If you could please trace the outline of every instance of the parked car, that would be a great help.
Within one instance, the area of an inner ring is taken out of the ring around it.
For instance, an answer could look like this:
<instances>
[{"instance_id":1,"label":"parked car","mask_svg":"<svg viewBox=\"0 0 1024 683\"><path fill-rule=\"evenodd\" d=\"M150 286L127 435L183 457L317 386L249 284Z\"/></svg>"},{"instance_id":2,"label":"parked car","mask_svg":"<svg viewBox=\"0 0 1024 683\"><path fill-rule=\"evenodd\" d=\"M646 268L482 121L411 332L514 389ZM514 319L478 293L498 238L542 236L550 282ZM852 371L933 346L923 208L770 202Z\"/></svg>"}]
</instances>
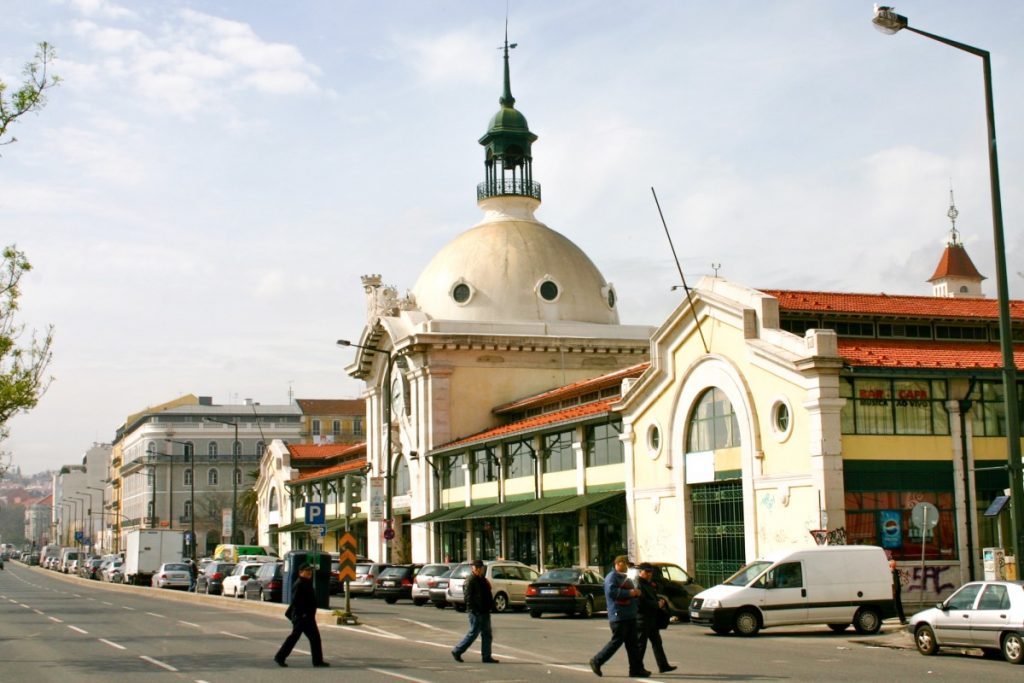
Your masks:
<instances>
[{"instance_id":1,"label":"parked car","mask_svg":"<svg viewBox=\"0 0 1024 683\"><path fill-rule=\"evenodd\" d=\"M208 564L204 570L197 575L196 592L212 595L221 594L223 581L226 577L235 567L234 563L214 561Z\"/></svg>"},{"instance_id":2,"label":"parked car","mask_svg":"<svg viewBox=\"0 0 1024 683\"><path fill-rule=\"evenodd\" d=\"M376 596L382 598L389 604L394 604L400 599L411 599L411 593L416 574L423 565L417 564L406 564L404 565L392 565L383 570L376 581L375 592Z\"/></svg>"},{"instance_id":3,"label":"parked car","mask_svg":"<svg viewBox=\"0 0 1024 683\"><path fill-rule=\"evenodd\" d=\"M265 563L263 562L239 562L228 576L223 579L221 594L226 597L242 598L246 582L258 572Z\"/></svg>"},{"instance_id":4,"label":"parked car","mask_svg":"<svg viewBox=\"0 0 1024 683\"><path fill-rule=\"evenodd\" d=\"M589 618L596 612L607 611L606 599L603 586L603 578L593 570L575 567L550 569L541 574L536 580L527 587L525 601L532 618L540 618L542 614L553 612L571 615L577 614Z\"/></svg>"},{"instance_id":5,"label":"parked car","mask_svg":"<svg viewBox=\"0 0 1024 683\"><path fill-rule=\"evenodd\" d=\"M538 573L530 567L517 561L498 560L485 562L486 571L485 576L491 584L494 600L494 611L499 613L507 611L510 607L525 608L526 588L538 578ZM452 571L446 596L448 601L459 611L465 611L464 582L472 572L472 564L464 561Z\"/></svg>"},{"instance_id":6,"label":"parked car","mask_svg":"<svg viewBox=\"0 0 1024 683\"><path fill-rule=\"evenodd\" d=\"M430 601L436 608L443 609L449 605L447 598L447 591L451 574L457 565L455 565L439 576L433 578L433 584L429 590L429 597Z\"/></svg>"},{"instance_id":7,"label":"parked car","mask_svg":"<svg viewBox=\"0 0 1024 683\"><path fill-rule=\"evenodd\" d=\"M120 583L120 579L123 578L123 560L118 558L106 565L101 572L101 579L107 582L116 583ZM119 578L115 581L115 574Z\"/></svg>"},{"instance_id":8,"label":"parked car","mask_svg":"<svg viewBox=\"0 0 1024 683\"><path fill-rule=\"evenodd\" d=\"M243 591L245 599L275 602L282 602L283 576L283 562L269 562L262 565L256 575L245 582L245 586Z\"/></svg>"},{"instance_id":9,"label":"parked car","mask_svg":"<svg viewBox=\"0 0 1024 683\"><path fill-rule=\"evenodd\" d=\"M411 591L411 598L415 605L423 605L430 601L430 590L436 583L439 577L448 573L455 565L451 563L436 563L423 565L415 576Z\"/></svg>"},{"instance_id":10,"label":"parked car","mask_svg":"<svg viewBox=\"0 0 1024 683\"><path fill-rule=\"evenodd\" d=\"M655 567L651 579L655 585L659 598L666 598L667 608L671 616L688 621L690 617L689 607L693 596L703 591L704 587L696 583L685 570L675 564L663 562L647 562ZM636 567L631 567L626 574L634 581L638 581Z\"/></svg>"},{"instance_id":11,"label":"parked car","mask_svg":"<svg viewBox=\"0 0 1024 683\"><path fill-rule=\"evenodd\" d=\"M189 588L191 581L190 569L188 565L181 562L175 563L163 563L152 576L151 581L151 586L157 588L176 588L186 590Z\"/></svg>"},{"instance_id":12,"label":"parked car","mask_svg":"<svg viewBox=\"0 0 1024 683\"><path fill-rule=\"evenodd\" d=\"M85 561L80 571L80 575L91 580L99 580L100 576L99 571L103 560L99 558L92 558Z\"/></svg>"},{"instance_id":13,"label":"parked car","mask_svg":"<svg viewBox=\"0 0 1024 683\"><path fill-rule=\"evenodd\" d=\"M376 581L382 571L390 565L385 563L367 562L361 562L356 564L356 579L348 584L351 596L366 596L373 597L375 593Z\"/></svg>"},{"instance_id":14,"label":"parked car","mask_svg":"<svg viewBox=\"0 0 1024 683\"><path fill-rule=\"evenodd\" d=\"M909 621L917 650L924 655L935 655L941 647L959 647L980 648L988 655L1001 654L1011 664L1024 664L1024 585L1015 581L978 581L965 584L948 598L933 607L914 614Z\"/></svg>"}]
</instances>

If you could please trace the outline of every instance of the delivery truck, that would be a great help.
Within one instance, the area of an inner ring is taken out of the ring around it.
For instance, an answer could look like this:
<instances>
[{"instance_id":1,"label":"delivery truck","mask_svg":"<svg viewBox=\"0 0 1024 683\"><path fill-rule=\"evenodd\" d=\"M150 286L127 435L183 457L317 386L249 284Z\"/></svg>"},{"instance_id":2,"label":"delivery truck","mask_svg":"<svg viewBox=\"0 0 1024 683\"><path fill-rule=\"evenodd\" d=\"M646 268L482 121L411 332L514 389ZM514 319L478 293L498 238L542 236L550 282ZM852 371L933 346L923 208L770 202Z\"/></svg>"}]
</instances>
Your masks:
<instances>
[{"instance_id":1,"label":"delivery truck","mask_svg":"<svg viewBox=\"0 0 1024 683\"><path fill-rule=\"evenodd\" d=\"M153 574L166 562L182 562L184 554L184 532L179 530L161 529L141 529L130 531L127 536L123 572L124 582L136 585L149 585Z\"/></svg>"}]
</instances>

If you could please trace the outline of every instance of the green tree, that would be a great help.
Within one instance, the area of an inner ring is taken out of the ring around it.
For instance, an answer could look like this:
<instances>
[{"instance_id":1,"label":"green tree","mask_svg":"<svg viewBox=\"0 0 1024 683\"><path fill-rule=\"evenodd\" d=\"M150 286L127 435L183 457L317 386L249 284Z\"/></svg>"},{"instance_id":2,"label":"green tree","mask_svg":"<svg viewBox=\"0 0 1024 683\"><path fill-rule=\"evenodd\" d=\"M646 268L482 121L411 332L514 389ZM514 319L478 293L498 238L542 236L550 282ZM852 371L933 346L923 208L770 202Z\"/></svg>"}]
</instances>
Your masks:
<instances>
[{"instance_id":1,"label":"green tree","mask_svg":"<svg viewBox=\"0 0 1024 683\"><path fill-rule=\"evenodd\" d=\"M17 323L15 318L20 294L19 284L22 276L33 268L24 255L13 245L4 248L0 270L0 442L8 435L8 422L13 416L36 406L52 379L46 376L46 371L52 357L53 327L49 326L41 337L34 332L27 343L20 343L25 330L23 325Z\"/></svg>"},{"instance_id":2,"label":"green tree","mask_svg":"<svg viewBox=\"0 0 1024 683\"><path fill-rule=\"evenodd\" d=\"M239 493L238 500L238 511L239 517L238 524L239 528L257 528L257 519L258 507L257 494L255 488L256 483L259 477L259 470L251 470L246 475L250 482L249 486L243 491Z\"/></svg>"},{"instance_id":3,"label":"green tree","mask_svg":"<svg viewBox=\"0 0 1024 683\"><path fill-rule=\"evenodd\" d=\"M60 76L49 74L49 68L56 59L56 53L53 46L44 41L38 44L38 48L33 60L27 63L23 71L25 79L20 88L7 96L7 84L0 80L0 147L17 141L8 131L9 126L20 118L31 112L38 112L46 105L46 92L60 83Z\"/></svg>"}]
</instances>

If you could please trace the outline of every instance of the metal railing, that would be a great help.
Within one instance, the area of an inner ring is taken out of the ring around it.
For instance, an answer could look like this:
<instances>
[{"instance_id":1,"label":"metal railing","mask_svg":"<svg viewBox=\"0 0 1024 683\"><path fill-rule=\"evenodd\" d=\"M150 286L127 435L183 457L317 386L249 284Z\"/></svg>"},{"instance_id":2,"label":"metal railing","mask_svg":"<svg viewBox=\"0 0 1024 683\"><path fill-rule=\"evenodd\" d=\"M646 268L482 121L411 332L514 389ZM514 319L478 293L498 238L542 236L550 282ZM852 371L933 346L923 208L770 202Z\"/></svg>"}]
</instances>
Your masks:
<instances>
[{"instance_id":1,"label":"metal railing","mask_svg":"<svg viewBox=\"0 0 1024 683\"><path fill-rule=\"evenodd\" d=\"M477 187L477 201L484 199L499 196L520 196L531 197L541 201L541 187L538 182L506 179L499 179L495 181L480 183Z\"/></svg>"}]
</instances>

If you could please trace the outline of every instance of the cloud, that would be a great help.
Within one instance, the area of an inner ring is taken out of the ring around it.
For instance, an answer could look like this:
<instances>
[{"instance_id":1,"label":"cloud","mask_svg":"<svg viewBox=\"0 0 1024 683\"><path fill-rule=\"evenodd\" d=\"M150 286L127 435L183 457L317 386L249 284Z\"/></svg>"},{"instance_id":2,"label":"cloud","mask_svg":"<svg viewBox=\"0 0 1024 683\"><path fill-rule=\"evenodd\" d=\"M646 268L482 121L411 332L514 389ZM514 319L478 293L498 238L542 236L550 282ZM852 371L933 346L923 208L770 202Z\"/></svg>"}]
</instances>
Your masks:
<instances>
[{"instance_id":1,"label":"cloud","mask_svg":"<svg viewBox=\"0 0 1024 683\"><path fill-rule=\"evenodd\" d=\"M434 85L488 84L493 82L493 61L480 56L490 54L494 47L492 38L488 38L489 34L471 27L427 39L421 37L399 36L396 41L407 61L423 82Z\"/></svg>"},{"instance_id":2,"label":"cloud","mask_svg":"<svg viewBox=\"0 0 1024 683\"><path fill-rule=\"evenodd\" d=\"M77 11L86 16L96 16L111 19L132 19L138 16L135 12L107 0L71 0L70 4Z\"/></svg>"}]
</instances>

